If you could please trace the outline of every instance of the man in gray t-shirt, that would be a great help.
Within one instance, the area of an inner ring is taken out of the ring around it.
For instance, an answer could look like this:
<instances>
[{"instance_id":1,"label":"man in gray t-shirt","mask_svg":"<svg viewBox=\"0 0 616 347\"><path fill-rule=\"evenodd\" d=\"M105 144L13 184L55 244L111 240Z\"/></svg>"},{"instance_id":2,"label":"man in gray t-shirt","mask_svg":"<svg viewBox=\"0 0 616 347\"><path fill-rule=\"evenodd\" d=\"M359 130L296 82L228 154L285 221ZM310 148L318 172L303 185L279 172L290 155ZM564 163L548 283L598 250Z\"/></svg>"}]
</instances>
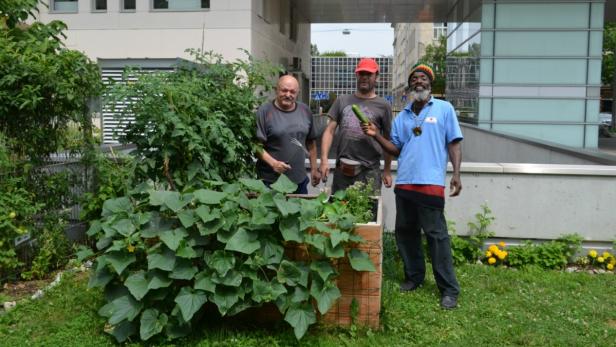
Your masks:
<instances>
[{"instance_id":1,"label":"man in gray t-shirt","mask_svg":"<svg viewBox=\"0 0 616 347\"><path fill-rule=\"evenodd\" d=\"M257 111L257 137L263 144L263 150L257 154L258 160L256 165L258 177L268 185L272 184L278 179L279 175L284 173L289 179L298 185L297 194L306 194L308 179L305 168L305 157L309 156L311 169L312 183L315 187L320 181L320 175L317 168L316 161L317 156L311 111L304 103L295 102L299 91L299 83L293 76L285 75L279 79L276 91L276 98L272 101L261 105Z\"/></svg>"},{"instance_id":2,"label":"man in gray t-shirt","mask_svg":"<svg viewBox=\"0 0 616 347\"><path fill-rule=\"evenodd\" d=\"M361 59L355 70L357 81L357 90L354 94L338 96L328 113L330 120L322 136L320 173L325 181L329 172L328 156L336 128L338 128L337 136L338 138L337 159L332 188L332 192L345 189L357 181L367 181L372 178L376 192L380 190L381 182L387 187L391 187L392 182L391 169L391 155L382 152L381 146L371 137L365 135L357 118L352 111L352 104L357 105L370 122L376 125L384 137L388 139L391 131L392 115L391 107L387 101L376 95L375 90L379 67L374 59ZM380 160L383 156L384 160L384 171L382 176L380 170Z\"/></svg>"}]
</instances>

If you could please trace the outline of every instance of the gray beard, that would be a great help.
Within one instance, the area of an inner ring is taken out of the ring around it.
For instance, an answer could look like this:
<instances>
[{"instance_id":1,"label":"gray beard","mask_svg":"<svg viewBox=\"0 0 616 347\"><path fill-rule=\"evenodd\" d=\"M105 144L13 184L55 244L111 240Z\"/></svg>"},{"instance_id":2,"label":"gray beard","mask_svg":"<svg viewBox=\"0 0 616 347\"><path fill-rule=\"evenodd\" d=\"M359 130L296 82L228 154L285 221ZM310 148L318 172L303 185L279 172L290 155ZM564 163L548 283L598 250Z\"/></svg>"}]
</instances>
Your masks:
<instances>
[{"instance_id":1,"label":"gray beard","mask_svg":"<svg viewBox=\"0 0 616 347\"><path fill-rule=\"evenodd\" d=\"M424 102L428 100L430 96L431 90L427 89L422 90L424 91L420 91L418 92L413 90L412 92L411 90L411 98L414 100L412 101Z\"/></svg>"}]
</instances>

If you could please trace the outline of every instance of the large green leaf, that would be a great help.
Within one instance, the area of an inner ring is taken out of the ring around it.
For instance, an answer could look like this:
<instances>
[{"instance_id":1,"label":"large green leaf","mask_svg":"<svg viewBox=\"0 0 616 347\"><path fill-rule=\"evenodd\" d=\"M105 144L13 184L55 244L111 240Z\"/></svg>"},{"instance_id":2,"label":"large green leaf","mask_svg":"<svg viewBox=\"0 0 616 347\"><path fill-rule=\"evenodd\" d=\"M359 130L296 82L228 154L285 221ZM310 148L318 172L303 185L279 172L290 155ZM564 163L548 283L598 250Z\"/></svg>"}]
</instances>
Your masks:
<instances>
[{"instance_id":1,"label":"large green leaf","mask_svg":"<svg viewBox=\"0 0 616 347\"><path fill-rule=\"evenodd\" d=\"M256 225L271 225L276 222L277 214L273 213L263 206L256 206L253 210L251 224Z\"/></svg>"},{"instance_id":2,"label":"large green leaf","mask_svg":"<svg viewBox=\"0 0 616 347\"><path fill-rule=\"evenodd\" d=\"M125 320L113 326L109 332L115 338L117 342L121 343L127 340L130 336L134 335L137 331L137 326L136 322L132 322Z\"/></svg>"},{"instance_id":3,"label":"large green leaf","mask_svg":"<svg viewBox=\"0 0 616 347\"><path fill-rule=\"evenodd\" d=\"M131 220L138 226L143 225L149 222L153 216L152 212L147 212L143 213L139 212L131 216Z\"/></svg>"},{"instance_id":4,"label":"large green leaf","mask_svg":"<svg viewBox=\"0 0 616 347\"><path fill-rule=\"evenodd\" d=\"M113 228L120 234L126 237L130 236L131 234L135 232L136 229L131 220L127 219L121 219L113 224Z\"/></svg>"},{"instance_id":5,"label":"large green leaf","mask_svg":"<svg viewBox=\"0 0 616 347\"><path fill-rule=\"evenodd\" d=\"M212 253L206 253L205 260L208 266L213 269L221 276L225 276L229 270L233 269L235 266L236 257L232 253L221 250L217 250Z\"/></svg>"},{"instance_id":6,"label":"large green leaf","mask_svg":"<svg viewBox=\"0 0 616 347\"><path fill-rule=\"evenodd\" d=\"M323 208L321 203L315 199L300 199L300 207L301 215L303 219L308 221L313 220L319 217Z\"/></svg>"},{"instance_id":7,"label":"large green leaf","mask_svg":"<svg viewBox=\"0 0 616 347\"><path fill-rule=\"evenodd\" d=\"M345 250L343 244L339 244L335 247L332 247L330 242L326 242L325 245L325 256L329 258L341 258L345 256Z\"/></svg>"},{"instance_id":8,"label":"large green leaf","mask_svg":"<svg viewBox=\"0 0 616 347\"><path fill-rule=\"evenodd\" d=\"M251 296L252 300L258 303L267 302L272 301L273 297L272 296L272 292L271 283L259 280L255 280L252 284L252 289Z\"/></svg>"},{"instance_id":9,"label":"large green leaf","mask_svg":"<svg viewBox=\"0 0 616 347\"><path fill-rule=\"evenodd\" d=\"M314 278L311 284L310 293L313 298L317 301L317 305L318 309L321 314L325 314L338 298L340 298L341 294L337 286L329 281L324 281L319 278Z\"/></svg>"},{"instance_id":10,"label":"large green leaf","mask_svg":"<svg viewBox=\"0 0 616 347\"><path fill-rule=\"evenodd\" d=\"M174 300L178 305L184 321L189 322L192 318L195 313L204 305L207 299L205 292L198 290L194 290L188 287L182 287L180 291Z\"/></svg>"},{"instance_id":11,"label":"large green leaf","mask_svg":"<svg viewBox=\"0 0 616 347\"><path fill-rule=\"evenodd\" d=\"M217 214L216 218L208 222L202 224L197 222L197 226L201 235L205 236L217 233L221 229L225 226L225 221L219 211L220 210L212 210L212 214L215 215Z\"/></svg>"},{"instance_id":12,"label":"large green leaf","mask_svg":"<svg viewBox=\"0 0 616 347\"><path fill-rule=\"evenodd\" d=\"M172 282L168 277L166 273L160 270L152 270L147 273L146 277L148 281L148 289L153 290L160 288L165 288L169 286Z\"/></svg>"},{"instance_id":13,"label":"large green leaf","mask_svg":"<svg viewBox=\"0 0 616 347\"><path fill-rule=\"evenodd\" d=\"M243 274L239 272L234 270L230 270L225 276L217 276L215 273L212 277L212 279L215 283L224 285L232 287L236 287L240 286L241 283L243 278Z\"/></svg>"},{"instance_id":14,"label":"large green leaf","mask_svg":"<svg viewBox=\"0 0 616 347\"><path fill-rule=\"evenodd\" d=\"M197 267L192 265L192 261L185 259L177 258L175 264L175 266L169 277L174 279L187 280L192 280L198 271Z\"/></svg>"},{"instance_id":15,"label":"large green leaf","mask_svg":"<svg viewBox=\"0 0 616 347\"><path fill-rule=\"evenodd\" d=\"M135 299L140 300L146 295L149 290L148 283L146 276L144 271L139 271L132 274L124 281L124 284L128 289Z\"/></svg>"},{"instance_id":16,"label":"large green leaf","mask_svg":"<svg viewBox=\"0 0 616 347\"><path fill-rule=\"evenodd\" d=\"M161 233L174 229L174 221L170 219L162 218L158 212L153 212L150 220L141 231L141 236L145 238L150 238L157 237Z\"/></svg>"},{"instance_id":17,"label":"large green leaf","mask_svg":"<svg viewBox=\"0 0 616 347\"><path fill-rule=\"evenodd\" d=\"M189 209L185 209L178 212L177 215L182 225L186 228L192 227L197 220L194 211Z\"/></svg>"},{"instance_id":18,"label":"large green leaf","mask_svg":"<svg viewBox=\"0 0 616 347\"><path fill-rule=\"evenodd\" d=\"M126 320L131 321L140 313L143 307L143 303L136 300L129 294L118 297L112 301L111 314L109 321L110 325L115 325L126 319Z\"/></svg>"},{"instance_id":19,"label":"large green leaf","mask_svg":"<svg viewBox=\"0 0 616 347\"><path fill-rule=\"evenodd\" d=\"M316 316L310 304L304 304L297 307L292 307L288 309L285 315L285 320L294 328L294 332L295 336L298 340L302 338L305 333L310 325L316 322Z\"/></svg>"},{"instance_id":20,"label":"large green leaf","mask_svg":"<svg viewBox=\"0 0 616 347\"><path fill-rule=\"evenodd\" d=\"M277 272L277 276L278 282L288 284L286 285L295 286L299 284L305 287L307 287L309 271L306 267L298 263L295 263L287 260L283 260L280 264L279 268Z\"/></svg>"},{"instance_id":21,"label":"large green leaf","mask_svg":"<svg viewBox=\"0 0 616 347\"><path fill-rule=\"evenodd\" d=\"M164 249L162 253L152 253L147 256L148 266L148 270L156 269L160 269L166 271L172 271L175 266L176 258L174 252L170 250L163 246Z\"/></svg>"},{"instance_id":22,"label":"large green leaf","mask_svg":"<svg viewBox=\"0 0 616 347\"><path fill-rule=\"evenodd\" d=\"M279 223L279 228L282 235L285 241L294 241L300 243L304 242L304 238L303 233L300 232L299 223L298 218L294 216L290 216L286 217L282 217Z\"/></svg>"},{"instance_id":23,"label":"large green leaf","mask_svg":"<svg viewBox=\"0 0 616 347\"><path fill-rule=\"evenodd\" d=\"M296 286L292 295L291 296L291 302L294 303L299 303L304 302L308 300L310 296L309 290L306 288L300 286Z\"/></svg>"},{"instance_id":24,"label":"large green leaf","mask_svg":"<svg viewBox=\"0 0 616 347\"><path fill-rule=\"evenodd\" d=\"M194 289L196 289L203 290L208 292L213 293L216 291L216 285L212 280L212 274L206 271L202 271L195 276L195 280Z\"/></svg>"},{"instance_id":25,"label":"large green leaf","mask_svg":"<svg viewBox=\"0 0 616 347\"><path fill-rule=\"evenodd\" d=\"M106 255L106 260L116 272L119 275L131 264L136 261L135 255L127 252L118 251L120 252L111 252Z\"/></svg>"},{"instance_id":26,"label":"large green leaf","mask_svg":"<svg viewBox=\"0 0 616 347\"><path fill-rule=\"evenodd\" d=\"M294 193L297 189L298 185L291 181L286 175L282 174L281 174L277 180L271 186L272 189L278 192L285 194Z\"/></svg>"},{"instance_id":27,"label":"large green leaf","mask_svg":"<svg viewBox=\"0 0 616 347\"><path fill-rule=\"evenodd\" d=\"M102 230L102 228L100 220L96 220L91 223L90 227L86 233L87 235L91 237L96 235L96 234Z\"/></svg>"},{"instance_id":28,"label":"large green leaf","mask_svg":"<svg viewBox=\"0 0 616 347\"><path fill-rule=\"evenodd\" d=\"M159 235L160 238L170 250L176 251L181 241L185 239L188 235L185 229L181 228L176 228L175 230L162 232Z\"/></svg>"},{"instance_id":29,"label":"large green leaf","mask_svg":"<svg viewBox=\"0 0 616 347\"><path fill-rule=\"evenodd\" d=\"M205 223L212 221L218 218L220 218L220 210L214 208L212 209L209 207L205 205L200 205L195 211L195 212L200 219Z\"/></svg>"},{"instance_id":30,"label":"large green leaf","mask_svg":"<svg viewBox=\"0 0 616 347\"><path fill-rule=\"evenodd\" d=\"M225 250L235 251L240 252L246 254L251 254L261 247L258 239L258 235L254 232L250 232L242 228L240 228L229 240L225 246Z\"/></svg>"},{"instance_id":31,"label":"large green leaf","mask_svg":"<svg viewBox=\"0 0 616 347\"><path fill-rule=\"evenodd\" d=\"M325 281L331 277L331 276L336 274L336 272L333 267L329 261L313 261L310 265L310 269L318 274L320 278L324 281Z\"/></svg>"},{"instance_id":32,"label":"large green leaf","mask_svg":"<svg viewBox=\"0 0 616 347\"><path fill-rule=\"evenodd\" d=\"M239 180L241 184L242 184L251 191L258 192L260 193L265 192L269 190L261 180L249 179L248 179L243 178Z\"/></svg>"},{"instance_id":33,"label":"large green leaf","mask_svg":"<svg viewBox=\"0 0 616 347\"><path fill-rule=\"evenodd\" d=\"M273 264L277 264L281 261L284 254L284 248L279 244L273 242L269 240L263 240L261 248L261 253L266 265Z\"/></svg>"},{"instance_id":34,"label":"large green leaf","mask_svg":"<svg viewBox=\"0 0 616 347\"><path fill-rule=\"evenodd\" d=\"M349 237L349 233L345 232L340 232L342 231L332 229L329 233L331 243L333 247L335 247L342 242L344 242L348 241Z\"/></svg>"},{"instance_id":35,"label":"large green leaf","mask_svg":"<svg viewBox=\"0 0 616 347\"><path fill-rule=\"evenodd\" d=\"M289 215L294 214L300 211L300 204L297 200L293 199L287 199L283 194L277 194L273 199L277 208L284 217Z\"/></svg>"},{"instance_id":36,"label":"large green leaf","mask_svg":"<svg viewBox=\"0 0 616 347\"><path fill-rule=\"evenodd\" d=\"M326 244L329 244L329 240L323 235L319 234L313 234L311 235L306 235L305 238L305 242L310 245L311 245L318 250L320 254L323 254L325 250Z\"/></svg>"},{"instance_id":37,"label":"large green leaf","mask_svg":"<svg viewBox=\"0 0 616 347\"><path fill-rule=\"evenodd\" d=\"M150 204L156 206L164 206L175 212L179 211L191 201L182 198L180 192L170 191L152 191L150 194Z\"/></svg>"},{"instance_id":38,"label":"large green leaf","mask_svg":"<svg viewBox=\"0 0 616 347\"><path fill-rule=\"evenodd\" d=\"M368 271L372 272L376 271L376 269L368 254L364 252L357 249L352 249L348 254L349 261L352 268L357 271Z\"/></svg>"},{"instance_id":39,"label":"large green leaf","mask_svg":"<svg viewBox=\"0 0 616 347\"><path fill-rule=\"evenodd\" d=\"M114 277L113 273L109 269L107 266L104 266L99 269L94 270L91 274L89 279L88 288L101 287L105 287ZM100 256L99 259L100 261Z\"/></svg>"},{"instance_id":40,"label":"large green leaf","mask_svg":"<svg viewBox=\"0 0 616 347\"><path fill-rule=\"evenodd\" d=\"M184 240L186 241L180 243L180 245L177 250L176 256L178 257L185 258L189 259L196 258L199 256L195 250L191 245L189 245L187 240Z\"/></svg>"},{"instance_id":41,"label":"large green leaf","mask_svg":"<svg viewBox=\"0 0 616 347\"><path fill-rule=\"evenodd\" d=\"M219 312L224 316L230 310L232 306L236 304L240 298L238 288L232 287L226 287L222 286L217 288L216 292L212 295L211 299L218 308Z\"/></svg>"},{"instance_id":42,"label":"large green leaf","mask_svg":"<svg viewBox=\"0 0 616 347\"><path fill-rule=\"evenodd\" d=\"M144 311L141 316L140 323L140 336L142 340L147 340L153 336L161 332L166 325L168 320L167 314L159 314L158 310L151 308Z\"/></svg>"},{"instance_id":43,"label":"large green leaf","mask_svg":"<svg viewBox=\"0 0 616 347\"><path fill-rule=\"evenodd\" d=\"M130 214L133 210L133 206L131 202L128 197L121 197L119 198L111 199L107 200L103 203L102 214L103 218L104 217L110 216L114 214L121 213Z\"/></svg>"},{"instance_id":44,"label":"large green leaf","mask_svg":"<svg viewBox=\"0 0 616 347\"><path fill-rule=\"evenodd\" d=\"M219 192L211 190L205 189L196 190L193 194L195 198L200 202L205 204L212 205L218 205L228 194L225 192Z\"/></svg>"}]
</instances>

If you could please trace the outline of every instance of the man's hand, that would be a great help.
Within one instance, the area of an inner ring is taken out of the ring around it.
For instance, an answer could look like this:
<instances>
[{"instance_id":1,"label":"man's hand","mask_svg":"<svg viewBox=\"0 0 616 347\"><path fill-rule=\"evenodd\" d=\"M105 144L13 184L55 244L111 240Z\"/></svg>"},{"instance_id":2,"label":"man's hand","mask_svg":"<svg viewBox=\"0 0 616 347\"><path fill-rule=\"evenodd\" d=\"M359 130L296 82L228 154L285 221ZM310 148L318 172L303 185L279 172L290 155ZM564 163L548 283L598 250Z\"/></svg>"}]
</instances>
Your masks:
<instances>
[{"instance_id":1,"label":"man's hand","mask_svg":"<svg viewBox=\"0 0 616 347\"><path fill-rule=\"evenodd\" d=\"M377 135L378 129L373 123L369 122L370 123L363 123L361 126L363 131L365 135L373 137Z\"/></svg>"},{"instance_id":2,"label":"man's hand","mask_svg":"<svg viewBox=\"0 0 616 347\"><path fill-rule=\"evenodd\" d=\"M327 182L327 180L329 172L329 165L328 160L321 160L321 164L319 170L321 176L321 180L325 183Z\"/></svg>"},{"instance_id":3,"label":"man's hand","mask_svg":"<svg viewBox=\"0 0 616 347\"><path fill-rule=\"evenodd\" d=\"M320 183L321 179L321 174L318 168L314 167L312 168L311 169L311 183L313 187L317 186Z\"/></svg>"},{"instance_id":4,"label":"man's hand","mask_svg":"<svg viewBox=\"0 0 616 347\"><path fill-rule=\"evenodd\" d=\"M393 181L393 180L392 176L390 172L384 172L382 176L382 181L386 188L391 188Z\"/></svg>"},{"instance_id":5,"label":"man's hand","mask_svg":"<svg viewBox=\"0 0 616 347\"><path fill-rule=\"evenodd\" d=\"M454 173L450 182L450 197L454 197L459 195L462 189L462 185L459 173L457 174Z\"/></svg>"},{"instance_id":6,"label":"man's hand","mask_svg":"<svg viewBox=\"0 0 616 347\"><path fill-rule=\"evenodd\" d=\"M272 169L277 173L281 174L285 172L290 169L291 169L291 166L286 163L277 160L273 160L273 161L271 164Z\"/></svg>"}]
</instances>

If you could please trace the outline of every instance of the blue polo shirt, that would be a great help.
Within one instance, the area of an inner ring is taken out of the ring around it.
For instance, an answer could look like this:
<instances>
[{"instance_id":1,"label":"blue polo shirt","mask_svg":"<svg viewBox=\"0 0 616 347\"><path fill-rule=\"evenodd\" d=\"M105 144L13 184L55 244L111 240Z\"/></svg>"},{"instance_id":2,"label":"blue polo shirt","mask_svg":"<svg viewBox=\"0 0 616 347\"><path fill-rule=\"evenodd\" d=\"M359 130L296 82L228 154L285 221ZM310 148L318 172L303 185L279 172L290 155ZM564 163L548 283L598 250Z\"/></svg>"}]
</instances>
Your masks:
<instances>
[{"instance_id":1,"label":"blue polo shirt","mask_svg":"<svg viewBox=\"0 0 616 347\"><path fill-rule=\"evenodd\" d=\"M415 115L412 111L411 104L407 105L394 120L391 132L391 142L400 150L397 173L396 184L424 184L445 186L445 179L448 157L448 144L455 140L462 140L463 136L453 107L449 102L433 98L421 110L419 115ZM419 125L423 131L420 136L413 135L413 129Z\"/></svg>"}]
</instances>

